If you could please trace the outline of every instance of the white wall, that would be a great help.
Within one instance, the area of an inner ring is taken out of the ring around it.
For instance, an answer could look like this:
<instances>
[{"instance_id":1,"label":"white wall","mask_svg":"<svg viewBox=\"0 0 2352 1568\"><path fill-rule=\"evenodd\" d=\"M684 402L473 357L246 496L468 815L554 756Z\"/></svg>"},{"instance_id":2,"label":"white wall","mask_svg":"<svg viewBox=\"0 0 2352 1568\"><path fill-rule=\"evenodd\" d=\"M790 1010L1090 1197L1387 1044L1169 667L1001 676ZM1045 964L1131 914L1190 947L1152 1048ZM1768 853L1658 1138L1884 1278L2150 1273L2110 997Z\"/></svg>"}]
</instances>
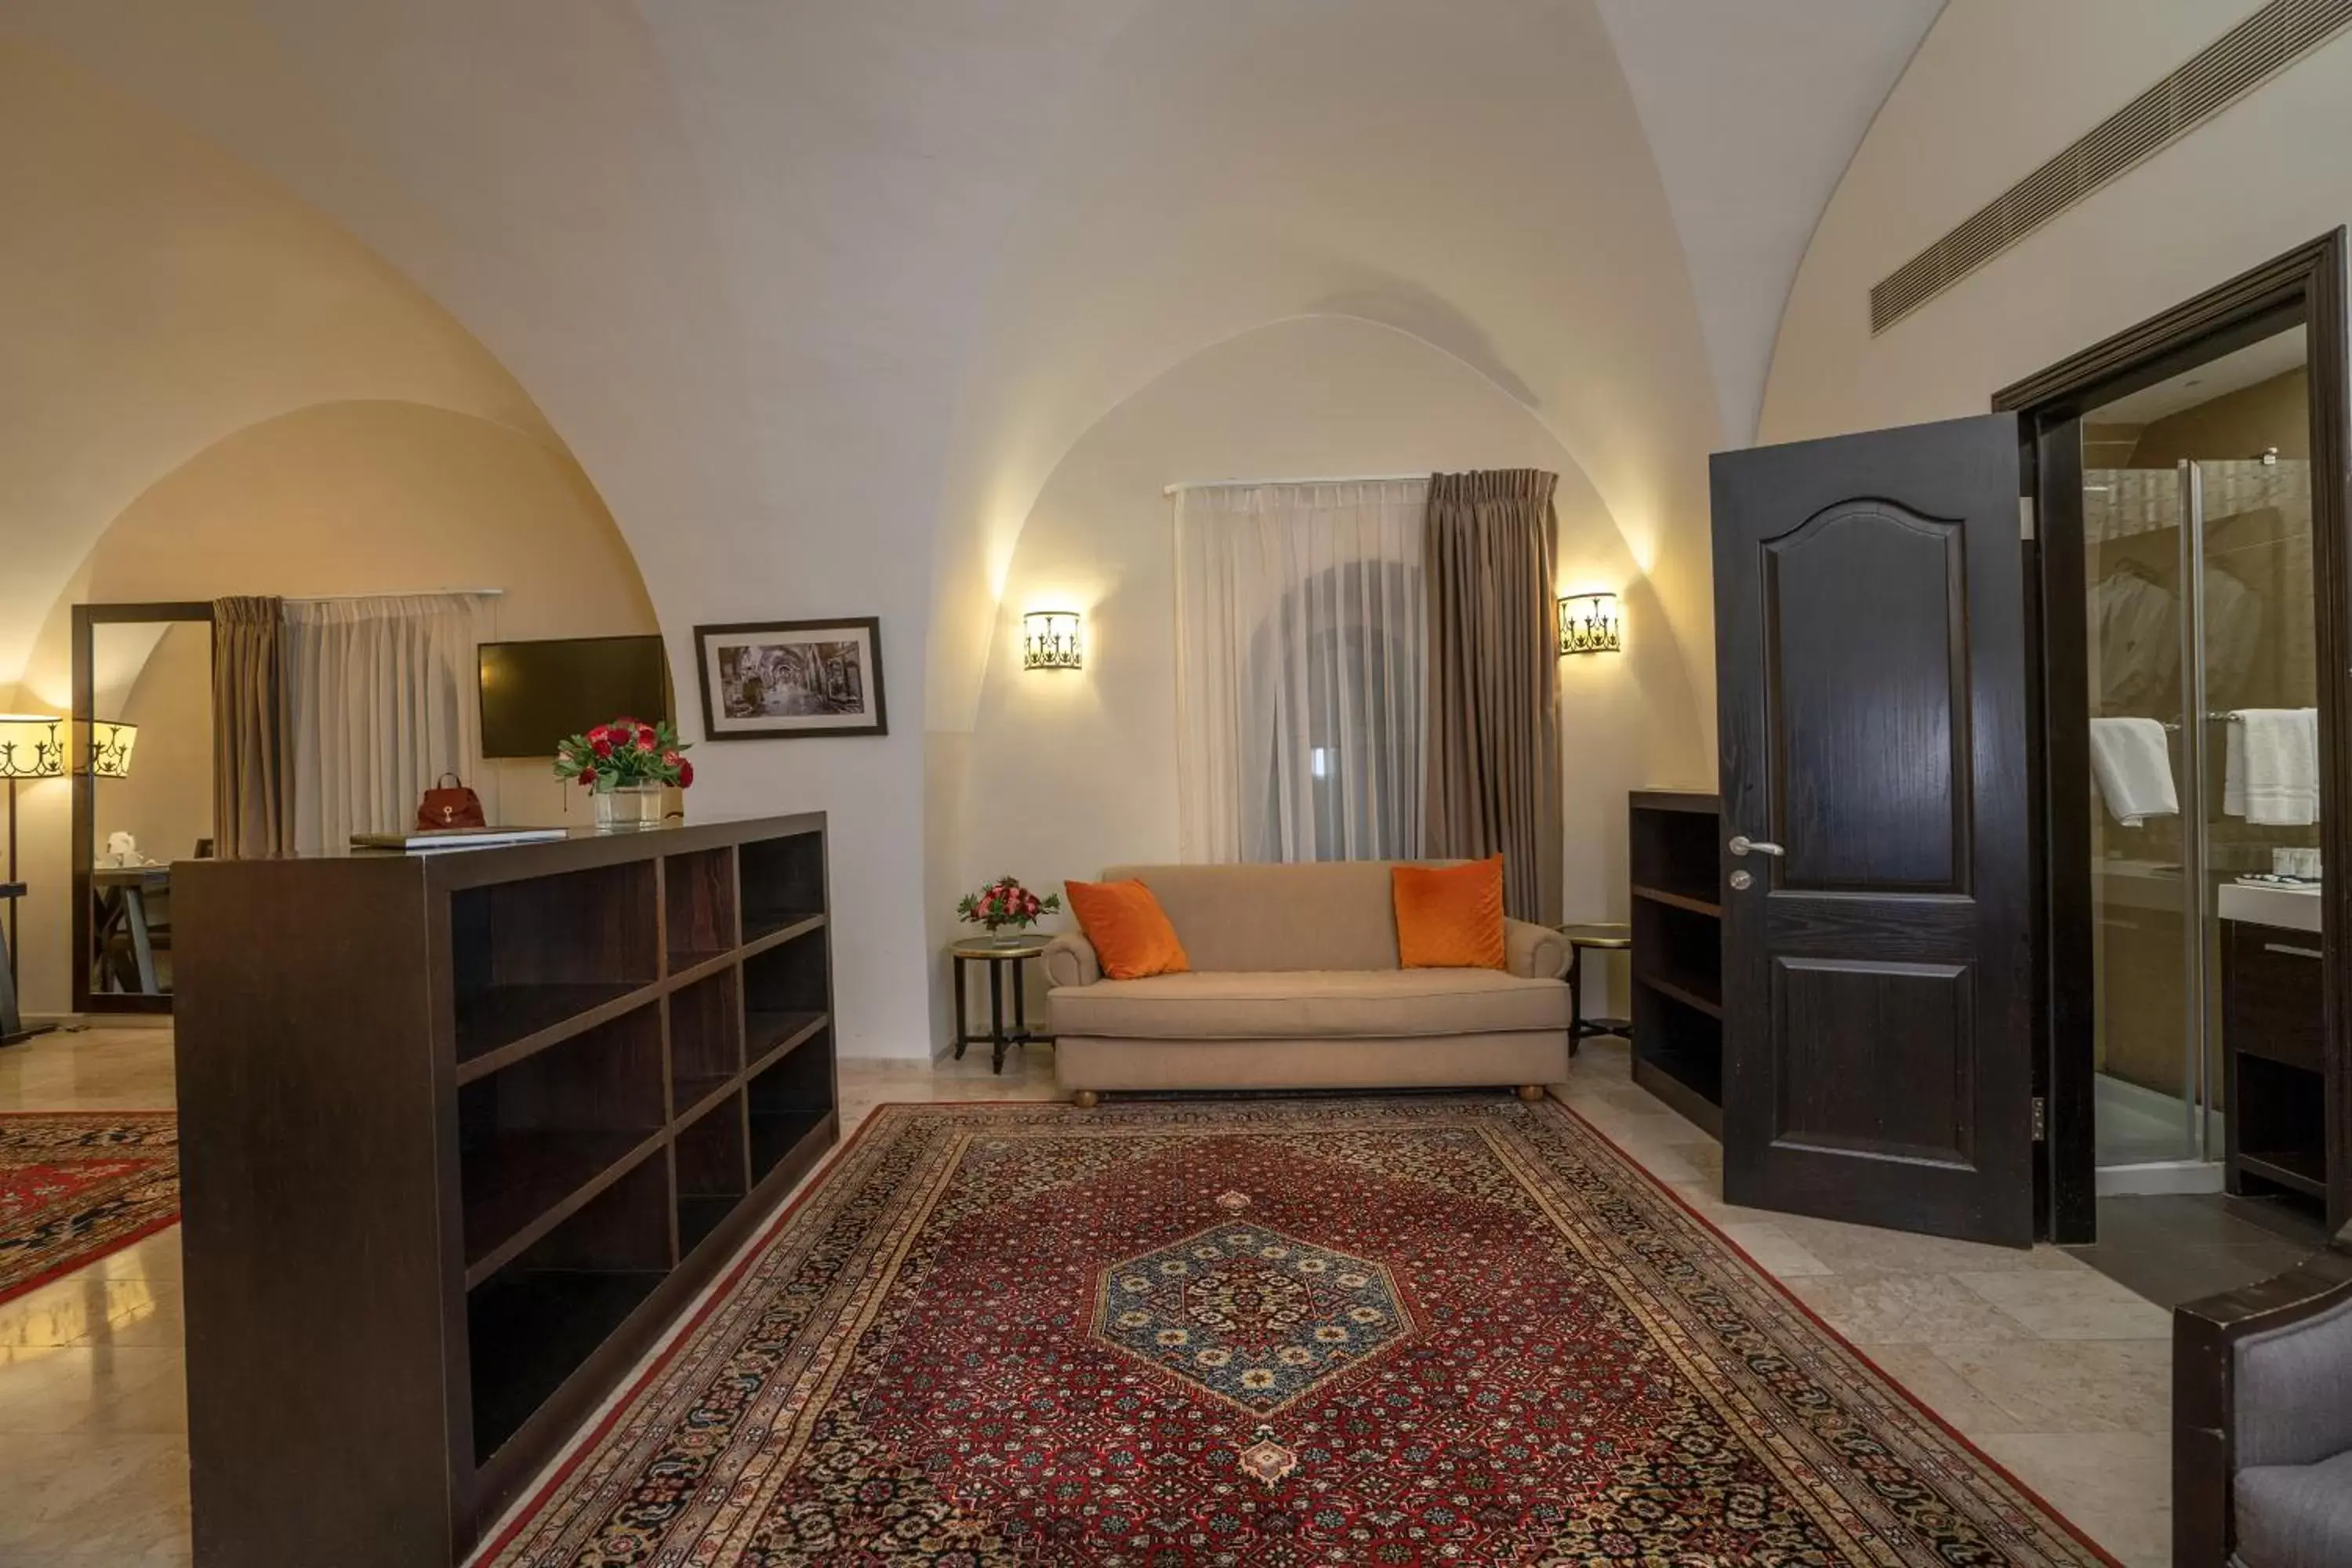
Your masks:
<instances>
[{"instance_id":1,"label":"white wall","mask_svg":"<svg viewBox=\"0 0 2352 1568\"><path fill-rule=\"evenodd\" d=\"M2352 35L2342 36L1874 339L1868 334L1868 288L2255 8L2253 0L1972 0L1946 8L1864 140L1811 244L1783 321L1767 391L1762 439L1784 440L1984 412L1994 391L2346 222L2352 207Z\"/></svg>"},{"instance_id":2,"label":"white wall","mask_svg":"<svg viewBox=\"0 0 2352 1568\"><path fill-rule=\"evenodd\" d=\"M1170 482L1206 479L1335 476L1530 466L1559 473L1559 591L1615 590L1627 600L1629 652L1563 659L1567 911L1573 919L1624 918L1624 793L1649 784L1694 784L1687 769L1705 746L1692 721L1691 653L1678 643L1623 535L1579 465L1524 405L1464 362L1400 331L1350 317L1306 317L1258 329L1193 356L1113 409L1082 437L1051 475L1017 538L989 649L962 783L960 884L971 885L1008 870L1041 890L1118 863L1177 858L1176 727ZM1080 671L1026 671L1020 665L1021 615L1037 608L1076 608L1085 616L1086 668Z\"/></svg>"}]
</instances>

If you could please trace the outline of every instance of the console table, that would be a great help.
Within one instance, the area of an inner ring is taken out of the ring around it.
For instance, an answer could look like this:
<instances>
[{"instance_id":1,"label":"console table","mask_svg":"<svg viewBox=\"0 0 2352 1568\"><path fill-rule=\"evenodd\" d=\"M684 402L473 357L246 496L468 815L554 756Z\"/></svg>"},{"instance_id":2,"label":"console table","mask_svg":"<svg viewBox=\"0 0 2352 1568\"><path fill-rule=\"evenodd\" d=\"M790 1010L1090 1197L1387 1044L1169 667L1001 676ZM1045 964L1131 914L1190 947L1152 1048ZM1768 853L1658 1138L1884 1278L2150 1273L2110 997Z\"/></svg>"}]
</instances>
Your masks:
<instances>
[{"instance_id":1,"label":"console table","mask_svg":"<svg viewBox=\"0 0 2352 1568\"><path fill-rule=\"evenodd\" d=\"M455 1563L837 1136L823 816L674 826L467 851L189 862L179 868L177 1058L184 1186L190 1462L195 1562L205 1568L303 1563L371 1568Z\"/></svg>"}]
</instances>

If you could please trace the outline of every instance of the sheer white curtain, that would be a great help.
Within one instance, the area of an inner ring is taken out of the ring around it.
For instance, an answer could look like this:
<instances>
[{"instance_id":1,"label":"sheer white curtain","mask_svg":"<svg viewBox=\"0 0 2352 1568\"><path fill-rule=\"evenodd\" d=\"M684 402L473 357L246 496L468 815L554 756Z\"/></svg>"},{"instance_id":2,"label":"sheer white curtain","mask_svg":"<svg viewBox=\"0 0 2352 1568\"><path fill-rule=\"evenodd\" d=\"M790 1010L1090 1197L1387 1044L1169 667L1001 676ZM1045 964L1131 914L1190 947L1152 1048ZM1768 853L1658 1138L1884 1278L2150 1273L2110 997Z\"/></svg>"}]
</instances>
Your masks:
<instances>
[{"instance_id":1,"label":"sheer white curtain","mask_svg":"<svg viewBox=\"0 0 2352 1568\"><path fill-rule=\"evenodd\" d=\"M286 603L286 659L294 788L294 847L299 852L341 847L354 832L392 831L412 826L421 795L446 771L473 782L479 753L477 653L478 597L467 595L415 595Z\"/></svg>"},{"instance_id":2,"label":"sheer white curtain","mask_svg":"<svg viewBox=\"0 0 2352 1568\"><path fill-rule=\"evenodd\" d=\"M1422 847L1426 645L1423 565L1426 480L1196 487L1179 491L1175 501L1181 853L1186 861L1300 860L1417 857Z\"/></svg>"}]
</instances>

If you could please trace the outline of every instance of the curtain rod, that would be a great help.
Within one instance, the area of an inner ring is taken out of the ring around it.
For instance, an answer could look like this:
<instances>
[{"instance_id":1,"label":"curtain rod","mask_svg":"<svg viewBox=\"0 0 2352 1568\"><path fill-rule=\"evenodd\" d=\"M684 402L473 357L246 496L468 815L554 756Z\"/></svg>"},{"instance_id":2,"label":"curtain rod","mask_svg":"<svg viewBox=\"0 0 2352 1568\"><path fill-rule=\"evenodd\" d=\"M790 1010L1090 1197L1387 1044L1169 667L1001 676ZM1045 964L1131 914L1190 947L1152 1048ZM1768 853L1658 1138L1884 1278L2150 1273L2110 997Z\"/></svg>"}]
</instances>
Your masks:
<instances>
[{"instance_id":1,"label":"curtain rod","mask_svg":"<svg viewBox=\"0 0 2352 1568\"><path fill-rule=\"evenodd\" d=\"M472 588L443 588L396 590L377 593L312 595L278 595L287 602L309 604L355 601L367 599L425 595L502 597L505 590L495 587Z\"/></svg>"},{"instance_id":2,"label":"curtain rod","mask_svg":"<svg viewBox=\"0 0 2352 1568\"><path fill-rule=\"evenodd\" d=\"M1163 488L1163 495L1172 496L1187 490L1212 488L1250 488L1262 486L1385 483L1424 481L1433 477L1429 471L1407 474L1330 476L1309 478L1230 479L1171 483Z\"/></svg>"}]
</instances>

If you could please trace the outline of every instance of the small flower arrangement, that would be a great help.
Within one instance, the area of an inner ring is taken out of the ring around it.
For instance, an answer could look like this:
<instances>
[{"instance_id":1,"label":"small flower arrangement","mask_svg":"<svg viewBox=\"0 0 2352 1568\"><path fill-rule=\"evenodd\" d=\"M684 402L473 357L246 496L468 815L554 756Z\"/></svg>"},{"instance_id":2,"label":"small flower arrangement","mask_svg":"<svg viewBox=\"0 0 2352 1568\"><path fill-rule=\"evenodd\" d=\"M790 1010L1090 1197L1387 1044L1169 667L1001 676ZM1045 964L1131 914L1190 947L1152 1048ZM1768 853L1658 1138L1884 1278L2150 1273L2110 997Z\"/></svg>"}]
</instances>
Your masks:
<instances>
[{"instance_id":1,"label":"small flower arrangement","mask_svg":"<svg viewBox=\"0 0 2352 1568\"><path fill-rule=\"evenodd\" d=\"M625 716L560 742L553 772L558 778L577 781L584 787L602 792L625 785L653 784L689 788L694 780L693 765L682 753L688 749L667 721L648 724Z\"/></svg>"},{"instance_id":2,"label":"small flower arrangement","mask_svg":"<svg viewBox=\"0 0 2352 1568\"><path fill-rule=\"evenodd\" d=\"M1058 912L1063 905L1059 894L1049 894L1041 899L1011 876L1003 877L961 899L956 909L962 921L984 926L992 935L1008 928L1018 931L1034 924L1042 914Z\"/></svg>"}]
</instances>

